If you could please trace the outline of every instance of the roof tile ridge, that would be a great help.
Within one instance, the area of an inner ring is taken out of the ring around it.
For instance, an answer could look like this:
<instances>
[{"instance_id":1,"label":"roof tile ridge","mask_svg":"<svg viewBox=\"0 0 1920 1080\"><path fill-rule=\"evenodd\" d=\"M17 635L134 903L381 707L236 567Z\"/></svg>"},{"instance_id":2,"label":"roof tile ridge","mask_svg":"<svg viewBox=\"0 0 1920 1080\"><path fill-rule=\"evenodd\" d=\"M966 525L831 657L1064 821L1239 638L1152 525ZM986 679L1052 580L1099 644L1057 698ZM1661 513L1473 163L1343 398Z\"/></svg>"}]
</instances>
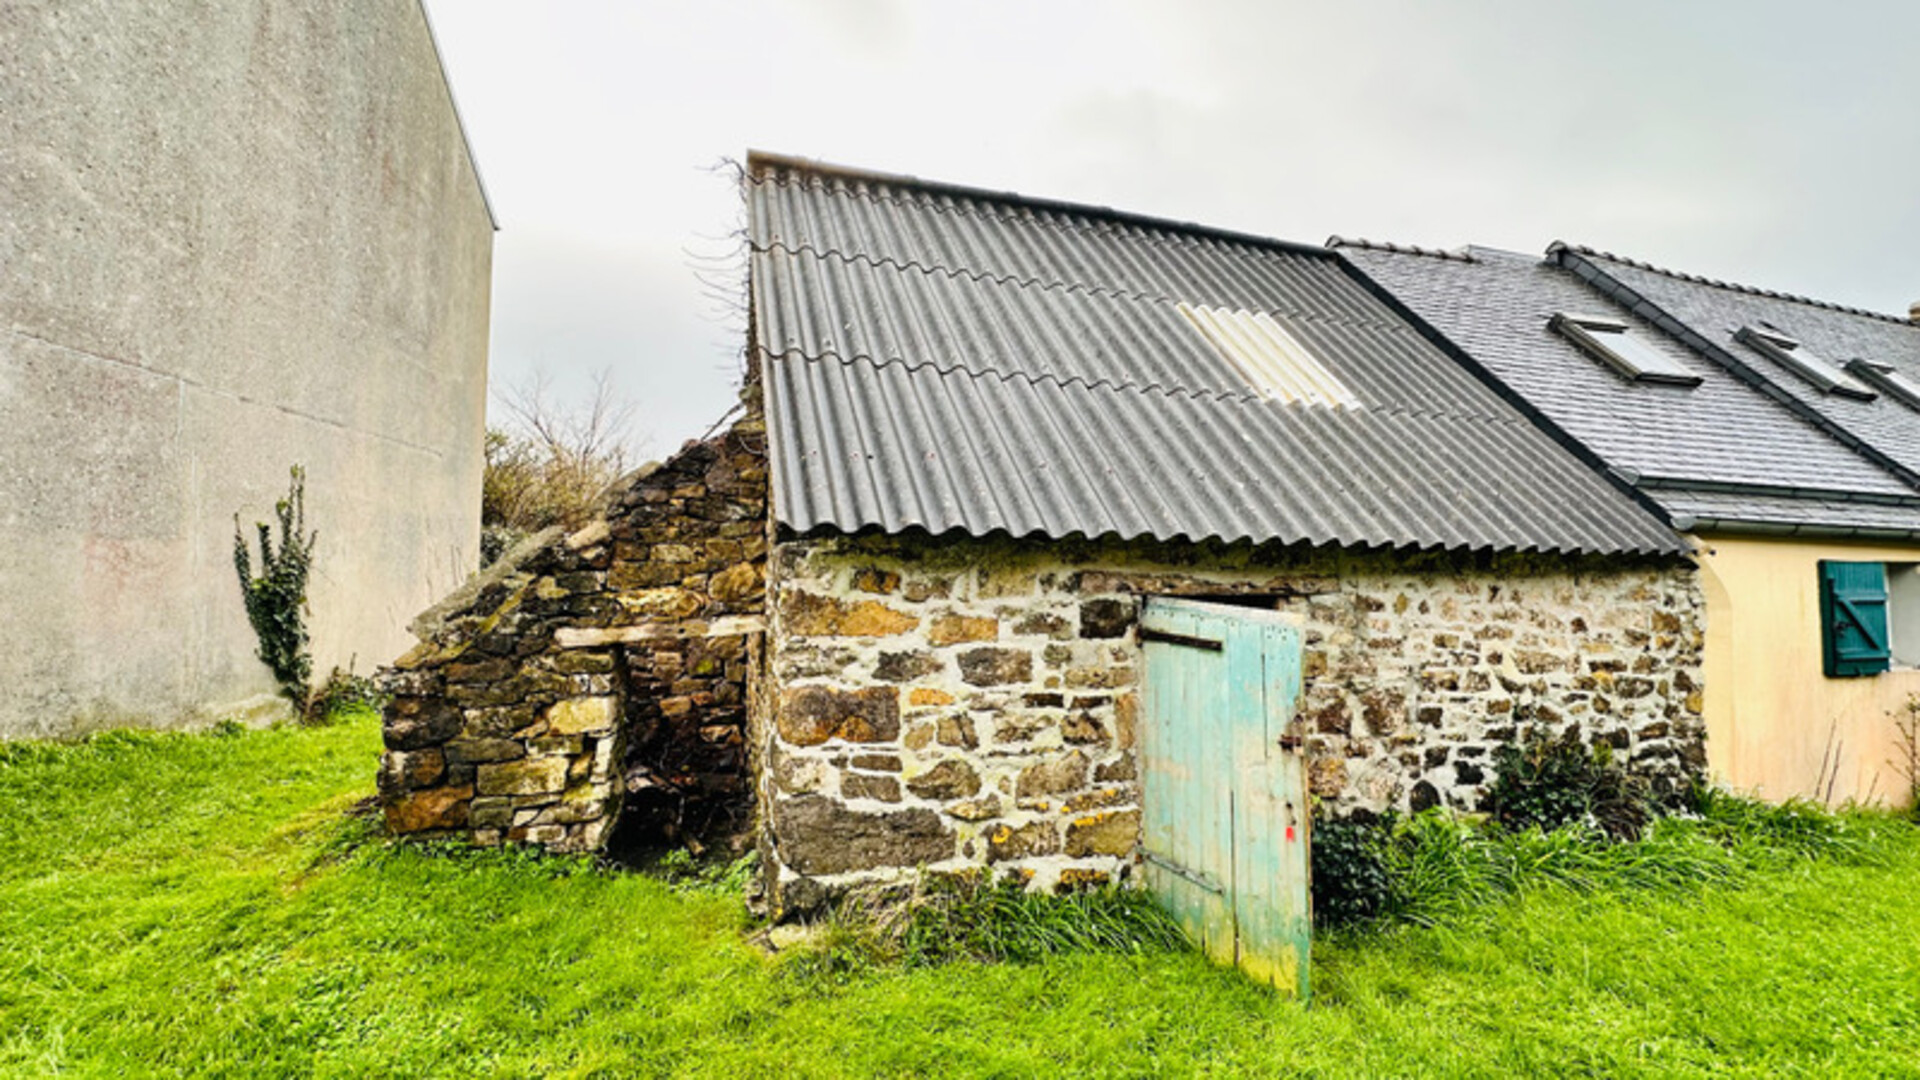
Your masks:
<instances>
[{"instance_id":1,"label":"roof tile ridge","mask_svg":"<svg viewBox=\"0 0 1920 1080\"><path fill-rule=\"evenodd\" d=\"M1041 226L1058 232L1093 231L1126 236L1152 244L1186 247L1227 247L1304 255L1321 254L1309 245L1167 218L1156 218L1092 204L1068 204L1006 192L970 191L961 193L930 185L916 188L910 179L849 177L835 173L822 174L784 168L772 173L747 176L747 183L805 187L871 201L910 205L935 212ZM1069 223L1070 218L1084 219L1084 224Z\"/></svg>"},{"instance_id":2,"label":"roof tile ridge","mask_svg":"<svg viewBox=\"0 0 1920 1080\"><path fill-rule=\"evenodd\" d=\"M1817 308L1866 317L1902 325L1912 325L1908 318L1887 313L1757 286L1711 278L1701 275L1669 268L1584 245L1555 240L1547 250L1548 257L1563 250L1588 257L1601 259L1683 281L1741 293L1803 304Z\"/></svg>"},{"instance_id":3,"label":"roof tile ridge","mask_svg":"<svg viewBox=\"0 0 1920 1080\"><path fill-rule=\"evenodd\" d=\"M1416 256L1468 263L1477 263L1481 261L1466 247L1450 250L1384 241L1374 241L1364 238L1347 238L1336 234L1328 237L1324 246L1330 250L1350 248Z\"/></svg>"},{"instance_id":4,"label":"roof tile ridge","mask_svg":"<svg viewBox=\"0 0 1920 1080\"><path fill-rule=\"evenodd\" d=\"M807 363L835 363L845 366L864 364L876 369L899 367L909 373L928 370L940 375L956 374L971 379L993 379L1003 382L1020 382L1034 386L1049 384L1060 387L1208 401L1239 402L1247 405L1263 399L1253 390L1239 393L1167 385L1156 382L1140 383L1102 378L1091 380L1078 376L1064 378L1050 373L1034 373L989 367L976 368L958 364L944 366L933 360L912 361L899 357L880 358L866 353L845 354L831 350L815 354L792 348L777 351L756 343L752 351L761 359L797 360Z\"/></svg>"}]
</instances>

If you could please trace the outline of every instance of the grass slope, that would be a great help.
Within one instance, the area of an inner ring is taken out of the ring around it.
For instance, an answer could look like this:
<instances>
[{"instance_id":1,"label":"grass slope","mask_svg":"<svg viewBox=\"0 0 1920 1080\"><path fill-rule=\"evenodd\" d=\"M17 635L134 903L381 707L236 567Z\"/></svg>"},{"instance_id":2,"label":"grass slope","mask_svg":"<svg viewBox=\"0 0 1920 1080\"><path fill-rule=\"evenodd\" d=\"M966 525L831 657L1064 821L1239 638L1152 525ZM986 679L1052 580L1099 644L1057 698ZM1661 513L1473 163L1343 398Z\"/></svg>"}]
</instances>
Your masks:
<instances>
[{"instance_id":1,"label":"grass slope","mask_svg":"<svg viewBox=\"0 0 1920 1080\"><path fill-rule=\"evenodd\" d=\"M365 720L341 727L214 736L112 736L77 747L0 747L0 1073L11 1075L629 1076L1092 1075L1575 1075L1920 1076L1920 837L1894 829L1875 863L1799 862L1695 897L1535 890L1450 929L1410 929L1320 942L1314 959L1321 998L1312 1010L1274 999L1189 954L1078 955L1027 965L958 965L809 977L743 943L740 908L730 898L512 853L446 858L370 841L345 811L368 793L378 733Z\"/></svg>"}]
</instances>

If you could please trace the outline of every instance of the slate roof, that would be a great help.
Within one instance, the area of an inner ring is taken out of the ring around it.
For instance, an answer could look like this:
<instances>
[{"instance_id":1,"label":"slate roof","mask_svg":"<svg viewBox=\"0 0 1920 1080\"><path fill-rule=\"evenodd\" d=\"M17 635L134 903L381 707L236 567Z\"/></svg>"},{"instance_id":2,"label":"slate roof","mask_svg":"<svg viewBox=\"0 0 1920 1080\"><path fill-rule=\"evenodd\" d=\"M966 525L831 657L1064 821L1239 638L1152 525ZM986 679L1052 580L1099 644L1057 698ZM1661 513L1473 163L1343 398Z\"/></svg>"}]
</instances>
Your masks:
<instances>
[{"instance_id":1,"label":"slate roof","mask_svg":"<svg viewBox=\"0 0 1920 1080\"><path fill-rule=\"evenodd\" d=\"M1682 276L1556 244L1546 258L1476 247L1451 255L1334 239L1329 245L1542 421L1639 489L1682 528L1761 528L1769 531L1920 535L1920 494L1901 471L1906 462L1920 468L1920 415L1885 397L1866 403L1828 397L1731 338L1739 326L1764 320L1801 337L1807 346L1840 362L1858 355L1902 366L1920 378L1920 331L1897 319ZM1635 383L1603 366L1547 327L1554 313L1596 313L1618 317L1635 334L1703 380L1696 388Z\"/></svg>"},{"instance_id":2,"label":"slate roof","mask_svg":"<svg viewBox=\"0 0 1920 1080\"><path fill-rule=\"evenodd\" d=\"M756 153L747 166L753 354L765 387L776 521L800 533L830 530L1181 539L1568 553L1677 553L1685 544L1653 515L1594 473L1407 325L1324 250L1094 208L855 172ZM1269 313L1357 396L1358 408L1285 404L1259 395L1178 313L1178 302Z\"/></svg>"}]
</instances>

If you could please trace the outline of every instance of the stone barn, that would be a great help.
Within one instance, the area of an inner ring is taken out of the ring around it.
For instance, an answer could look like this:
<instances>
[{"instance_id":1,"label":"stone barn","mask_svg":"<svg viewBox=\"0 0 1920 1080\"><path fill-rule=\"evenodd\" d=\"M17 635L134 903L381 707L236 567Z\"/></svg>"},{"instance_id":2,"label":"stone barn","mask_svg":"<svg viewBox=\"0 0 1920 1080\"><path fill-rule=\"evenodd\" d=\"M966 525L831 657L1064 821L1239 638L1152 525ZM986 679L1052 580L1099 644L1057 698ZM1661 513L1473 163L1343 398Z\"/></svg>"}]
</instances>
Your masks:
<instances>
[{"instance_id":1,"label":"stone barn","mask_svg":"<svg viewBox=\"0 0 1920 1080\"><path fill-rule=\"evenodd\" d=\"M1303 759L1311 794L1336 813L1479 804L1494 750L1532 725L1576 729L1667 784L1696 773L1703 760L1698 680L1704 607L1684 540L1392 313L1333 252L1135 215L753 155L745 179L751 238L749 363L737 422L622 486L603 521L573 535L537 537L420 624L423 643L393 667L381 790L395 832L591 850L619 831L757 844L773 911L804 914L848 887L932 869L995 867L1047 888L1134 878L1143 850L1143 745L1156 737L1151 650L1220 642L1142 627L1142 611L1191 609L1230 623L1236 611L1292 644L1284 725L1266 740ZM1189 780L1227 790L1237 754L1195 739L1180 766Z\"/></svg>"}]
</instances>

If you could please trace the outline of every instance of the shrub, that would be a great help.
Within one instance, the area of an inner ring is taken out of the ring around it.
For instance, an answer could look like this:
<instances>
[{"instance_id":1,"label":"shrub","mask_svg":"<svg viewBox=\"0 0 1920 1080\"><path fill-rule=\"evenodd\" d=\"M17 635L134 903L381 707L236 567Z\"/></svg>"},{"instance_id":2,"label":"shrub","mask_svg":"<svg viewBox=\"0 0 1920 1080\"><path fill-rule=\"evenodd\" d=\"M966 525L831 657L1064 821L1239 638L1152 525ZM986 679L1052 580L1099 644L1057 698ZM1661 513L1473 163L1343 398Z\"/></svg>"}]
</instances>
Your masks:
<instances>
[{"instance_id":1,"label":"shrub","mask_svg":"<svg viewBox=\"0 0 1920 1080\"><path fill-rule=\"evenodd\" d=\"M370 713L378 714L386 705L387 697L373 678L356 674L351 663L347 669L334 668L326 681L313 693L303 714L308 721L316 723L333 723Z\"/></svg>"},{"instance_id":2,"label":"shrub","mask_svg":"<svg viewBox=\"0 0 1920 1080\"><path fill-rule=\"evenodd\" d=\"M1495 779L1489 788L1487 809L1495 821L1509 830L1536 828L1547 832L1570 824L1586 823L1617 840L1637 838L1657 808L1647 781L1615 762L1610 744L1596 743L1590 750L1573 727L1555 741L1536 726L1519 745L1506 744L1494 752Z\"/></svg>"},{"instance_id":3,"label":"shrub","mask_svg":"<svg viewBox=\"0 0 1920 1080\"><path fill-rule=\"evenodd\" d=\"M242 589L246 612L258 640L258 656L270 668L282 693L298 709L303 709L308 699L311 667L305 618L307 584L317 532L304 531L304 470L296 465L291 470L289 494L274 505L279 537L277 549L268 523L256 523L262 575L254 577L248 545L235 514L234 564Z\"/></svg>"},{"instance_id":4,"label":"shrub","mask_svg":"<svg viewBox=\"0 0 1920 1080\"><path fill-rule=\"evenodd\" d=\"M1358 816L1341 819L1323 815L1316 818L1311 835L1311 890L1314 921L1322 926L1341 926L1373 919L1384 912L1391 901L1392 882L1387 871L1387 849L1392 821Z\"/></svg>"},{"instance_id":5,"label":"shrub","mask_svg":"<svg viewBox=\"0 0 1920 1080\"><path fill-rule=\"evenodd\" d=\"M507 414L504 426L490 426L486 435L482 498L482 565L490 564L525 536L557 524L573 531L599 513L606 490L627 470L632 404L617 399L608 369L595 373L591 394L581 405L569 407L553 402L542 373L523 384L504 387L497 398Z\"/></svg>"}]
</instances>

